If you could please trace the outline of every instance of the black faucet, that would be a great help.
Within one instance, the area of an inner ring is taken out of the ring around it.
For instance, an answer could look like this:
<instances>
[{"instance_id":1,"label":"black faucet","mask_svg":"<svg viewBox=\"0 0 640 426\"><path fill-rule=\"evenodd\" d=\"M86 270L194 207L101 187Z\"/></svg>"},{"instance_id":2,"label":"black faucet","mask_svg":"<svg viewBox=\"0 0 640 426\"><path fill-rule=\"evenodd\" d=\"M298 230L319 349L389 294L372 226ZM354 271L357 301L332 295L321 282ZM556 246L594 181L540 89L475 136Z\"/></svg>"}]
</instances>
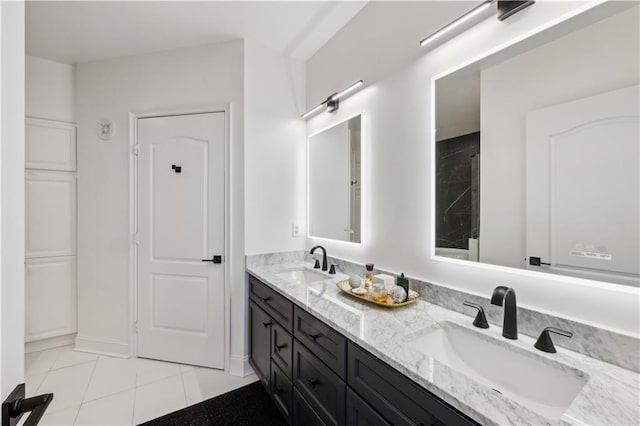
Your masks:
<instances>
[{"instance_id":1,"label":"black faucet","mask_svg":"<svg viewBox=\"0 0 640 426\"><path fill-rule=\"evenodd\" d=\"M491 299L491 304L499 306L504 306L503 330L502 335L506 338L514 340L518 339L517 324L517 308L515 290L512 288L508 288L504 286L499 286L494 289Z\"/></svg>"},{"instance_id":2,"label":"black faucet","mask_svg":"<svg viewBox=\"0 0 640 426\"><path fill-rule=\"evenodd\" d=\"M314 247L310 250L310 254L313 255L316 249L321 249L323 253L322 266L322 271L326 271L328 270L326 249L319 245Z\"/></svg>"}]
</instances>

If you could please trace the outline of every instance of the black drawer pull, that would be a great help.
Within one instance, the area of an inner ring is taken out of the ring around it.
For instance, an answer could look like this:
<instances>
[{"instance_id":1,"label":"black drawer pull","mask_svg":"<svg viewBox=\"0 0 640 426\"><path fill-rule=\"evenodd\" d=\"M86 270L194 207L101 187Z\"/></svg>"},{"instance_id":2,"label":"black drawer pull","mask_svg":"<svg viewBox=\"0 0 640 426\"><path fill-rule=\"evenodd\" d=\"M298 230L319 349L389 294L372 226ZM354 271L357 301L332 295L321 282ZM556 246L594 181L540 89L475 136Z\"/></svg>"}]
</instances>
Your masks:
<instances>
[{"instance_id":1,"label":"black drawer pull","mask_svg":"<svg viewBox=\"0 0 640 426\"><path fill-rule=\"evenodd\" d=\"M274 392L277 395L281 394L283 391L284 393L284 389L282 389L276 388Z\"/></svg>"},{"instance_id":2,"label":"black drawer pull","mask_svg":"<svg viewBox=\"0 0 640 426\"><path fill-rule=\"evenodd\" d=\"M276 352L278 352L282 349L286 348L287 346L287 344L285 344L279 345L275 344L275 348Z\"/></svg>"},{"instance_id":3,"label":"black drawer pull","mask_svg":"<svg viewBox=\"0 0 640 426\"><path fill-rule=\"evenodd\" d=\"M322 334L321 333L318 333L314 334L308 334L309 337L315 342L318 338L322 336Z\"/></svg>"},{"instance_id":4,"label":"black drawer pull","mask_svg":"<svg viewBox=\"0 0 640 426\"><path fill-rule=\"evenodd\" d=\"M312 389L316 389L317 385L318 385L321 383L317 380L308 379L307 382L311 387Z\"/></svg>"},{"instance_id":5,"label":"black drawer pull","mask_svg":"<svg viewBox=\"0 0 640 426\"><path fill-rule=\"evenodd\" d=\"M266 303L272 299L270 296L265 297L261 298L262 301Z\"/></svg>"},{"instance_id":6,"label":"black drawer pull","mask_svg":"<svg viewBox=\"0 0 640 426\"><path fill-rule=\"evenodd\" d=\"M273 324L272 323L272 322L264 322L262 323L264 327L268 327Z\"/></svg>"}]
</instances>

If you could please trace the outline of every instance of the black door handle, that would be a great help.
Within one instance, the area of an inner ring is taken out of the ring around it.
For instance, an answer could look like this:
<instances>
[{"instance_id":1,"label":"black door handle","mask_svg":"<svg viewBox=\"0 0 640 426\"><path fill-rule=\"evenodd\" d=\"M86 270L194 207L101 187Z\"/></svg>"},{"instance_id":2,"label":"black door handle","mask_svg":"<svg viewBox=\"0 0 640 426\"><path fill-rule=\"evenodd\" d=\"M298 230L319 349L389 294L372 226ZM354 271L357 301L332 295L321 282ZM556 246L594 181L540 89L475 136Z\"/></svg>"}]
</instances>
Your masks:
<instances>
[{"instance_id":1,"label":"black door handle","mask_svg":"<svg viewBox=\"0 0 640 426\"><path fill-rule=\"evenodd\" d=\"M222 256L220 255L215 255L211 257L213 258L211 259L202 259L202 262L211 262L215 264L221 264L222 262Z\"/></svg>"}]
</instances>

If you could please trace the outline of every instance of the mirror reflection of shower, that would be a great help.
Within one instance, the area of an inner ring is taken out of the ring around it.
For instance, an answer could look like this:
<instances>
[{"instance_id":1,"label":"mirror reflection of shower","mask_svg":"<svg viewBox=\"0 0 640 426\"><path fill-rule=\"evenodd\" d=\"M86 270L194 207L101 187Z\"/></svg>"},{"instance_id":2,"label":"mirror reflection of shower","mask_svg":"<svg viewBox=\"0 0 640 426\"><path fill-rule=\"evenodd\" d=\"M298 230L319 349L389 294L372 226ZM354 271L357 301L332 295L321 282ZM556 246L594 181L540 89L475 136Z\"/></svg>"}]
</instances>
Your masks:
<instances>
[{"instance_id":1,"label":"mirror reflection of shower","mask_svg":"<svg viewBox=\"0 0 640 426\"><path fill-rule=\"evenodd\" d=\"M436 163L435 199L436 203L436 255L474 261L478 261L480 217L480 73L455 74L436 81Z\"/></svg>"}]
</instances>

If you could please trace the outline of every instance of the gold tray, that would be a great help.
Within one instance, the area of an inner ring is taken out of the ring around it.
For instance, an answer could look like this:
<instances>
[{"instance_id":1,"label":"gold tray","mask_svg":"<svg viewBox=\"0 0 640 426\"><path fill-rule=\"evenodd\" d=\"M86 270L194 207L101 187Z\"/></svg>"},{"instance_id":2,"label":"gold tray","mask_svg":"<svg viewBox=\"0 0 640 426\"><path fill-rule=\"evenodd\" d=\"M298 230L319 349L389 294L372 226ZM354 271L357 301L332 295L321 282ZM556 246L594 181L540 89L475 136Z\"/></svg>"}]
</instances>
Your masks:
<instances>
[{"instance_id":1,"label":"gold tray","mask_svg":"<svg viewBox=\"0 0 640 426\"><path fill-rule=\"evenodd\" d=\"M342 280L336 284L339 289L353 297L372 303L376 305L381 306L388 308L395 308L405 306L410 304L414 302L419 299L419 294L413 290L409 290L409 298L407 301L398 303L393 302L389 296L386 302L380 302L372 299L367 295L358 295L353 292L348 280Z\"/></svg>"}]
</instances>

